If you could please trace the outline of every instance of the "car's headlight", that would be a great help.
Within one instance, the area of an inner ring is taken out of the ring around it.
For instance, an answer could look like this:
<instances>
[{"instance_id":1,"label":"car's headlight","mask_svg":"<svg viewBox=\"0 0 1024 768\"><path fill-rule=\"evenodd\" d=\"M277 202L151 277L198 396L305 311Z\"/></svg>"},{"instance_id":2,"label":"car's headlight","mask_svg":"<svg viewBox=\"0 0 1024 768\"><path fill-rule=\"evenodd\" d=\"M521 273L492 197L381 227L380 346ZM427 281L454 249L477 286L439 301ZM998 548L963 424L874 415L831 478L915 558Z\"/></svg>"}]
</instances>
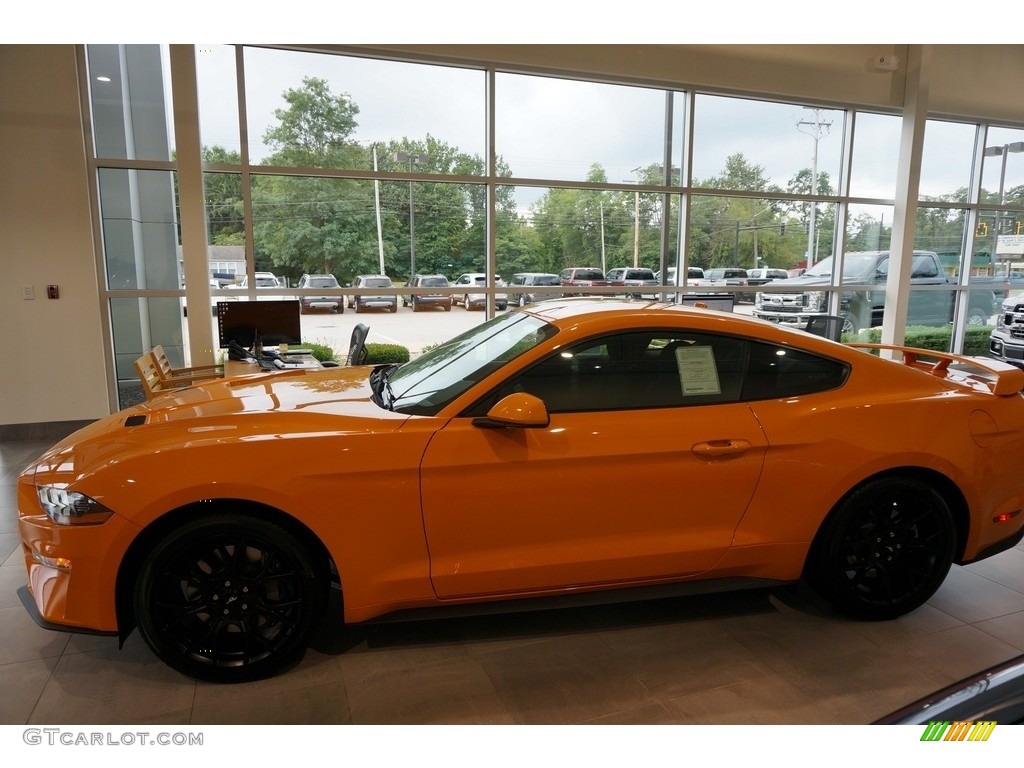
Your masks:
<instances>
[{"instance_id":1,"label":"car's headlight","mask_svg":"<svg viewBox=\"0 0 1024 768\"><path fill-rule=\"evenodd\" d=\"M61 525L95 525L103 523L112 516L113 512L93 499L79 492L56 486L37 486L37 493L40 505L52 522Z\"/></svg>"},{"instance_id":2,"label":"car's headlight","mask_svg":"<svg viewBox=\"0 0 1024 768\"><path fill-rule=\"evenodd\" d=\"M826 294L823 292L817 291L819 292L809 292L806 294L807 304L807 309L811 311L819 312L824 310L825 298Z\"/></svg>"}]
</instances>

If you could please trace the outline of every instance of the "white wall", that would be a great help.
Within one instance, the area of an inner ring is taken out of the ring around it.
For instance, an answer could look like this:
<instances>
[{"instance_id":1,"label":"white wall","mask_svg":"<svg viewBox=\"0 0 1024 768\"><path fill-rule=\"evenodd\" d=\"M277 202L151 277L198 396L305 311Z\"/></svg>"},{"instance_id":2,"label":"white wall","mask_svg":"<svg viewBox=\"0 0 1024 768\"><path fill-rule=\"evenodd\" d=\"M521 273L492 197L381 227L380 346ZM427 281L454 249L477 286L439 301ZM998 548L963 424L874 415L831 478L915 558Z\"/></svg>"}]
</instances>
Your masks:
<instances>
[{"instance_id":1,"label":"white wall","mask_svg":"<svg viewBox=\"0 0 1024 768\"><path fill-rule=\"evenodd\" d=\"M0 425L97 419L109 412L100 310L97 297L96 273L74 47L65 45L39 46L0 45L0 196L0 343L17 361L0 364ZM46 299L47 284L59 285L60 299ZM35 299L22 299L23 286L32 286Z\"/></svg>"}]
</instances>

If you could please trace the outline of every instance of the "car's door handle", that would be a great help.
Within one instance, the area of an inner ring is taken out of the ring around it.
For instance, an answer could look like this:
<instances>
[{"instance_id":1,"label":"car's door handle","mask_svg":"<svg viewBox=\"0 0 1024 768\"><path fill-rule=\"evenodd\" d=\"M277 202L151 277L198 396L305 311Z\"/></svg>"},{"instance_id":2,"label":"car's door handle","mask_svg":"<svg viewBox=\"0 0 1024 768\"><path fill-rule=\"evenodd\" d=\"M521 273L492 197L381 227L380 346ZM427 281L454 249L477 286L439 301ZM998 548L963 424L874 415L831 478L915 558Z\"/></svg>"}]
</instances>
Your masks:
<instances>
[{"instance_id":1,"label":"car's door handle","mask_svg":"<svg viewBox=\"0 0 1024 768\"><path fill-rule=\"evenodd\" d=\"M747 440L741 439L725 439L708 441L695 444L692 448L692 452L697 456L703 458L717 458L742 454L749 450L753 445Z\"/></svg>"}]
</instances>

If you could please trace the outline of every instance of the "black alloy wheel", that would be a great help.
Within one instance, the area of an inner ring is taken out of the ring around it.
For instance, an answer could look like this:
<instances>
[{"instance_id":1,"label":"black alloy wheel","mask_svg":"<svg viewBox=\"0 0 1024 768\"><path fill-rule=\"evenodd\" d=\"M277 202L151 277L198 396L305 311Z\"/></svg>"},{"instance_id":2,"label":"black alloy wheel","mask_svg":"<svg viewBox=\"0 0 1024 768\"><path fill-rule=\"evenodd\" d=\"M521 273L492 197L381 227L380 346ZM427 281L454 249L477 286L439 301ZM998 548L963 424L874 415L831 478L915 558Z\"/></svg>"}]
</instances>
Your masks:
<instances>
[{"instance_id":1,"label":"black alloy wheel","mask_svg":"<svg viewBox=\"0 0 1024 768\"><path fill-rule=\"evenodd\" d=\"M855 618L874 620L892 619L916 609L933 595L946 577L955 555L957 538L950 508L940 494L928 484L915 479L892 477L874 481L854 491L829 516L812 546L805 573L811 586L841 611Z\"/></svg>"},{"instance_id":2,"label":"black alloy wheel","mask_svg":"<svg viewBox=\"0 0 1024 768\"><path fill-rule=\"evenodd\" d=\"M135 617L145 642L164 663L190 677L213 682L243 682L271 676L302 657L310 635L322 618L326 598L325 581L316 571L304 546L284 528L261 519L233 513L212 516L182 525L156 544L138 574L134 598Z\"/></svg>"}]
</instances>

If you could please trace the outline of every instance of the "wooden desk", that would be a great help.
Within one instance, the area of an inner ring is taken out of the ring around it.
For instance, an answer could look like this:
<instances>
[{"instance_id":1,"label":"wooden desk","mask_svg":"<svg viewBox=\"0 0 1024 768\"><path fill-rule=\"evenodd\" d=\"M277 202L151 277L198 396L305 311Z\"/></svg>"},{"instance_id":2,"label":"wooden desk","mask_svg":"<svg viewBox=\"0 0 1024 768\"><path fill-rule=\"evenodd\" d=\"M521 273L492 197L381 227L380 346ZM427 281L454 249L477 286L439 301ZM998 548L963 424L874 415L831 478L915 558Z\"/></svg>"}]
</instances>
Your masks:
<instances>
[{"instance_id":1,"label":"wooden desk","mask_svg":"<svg viewBox=\"0 0 1024 768\"><path fill-rule=\"evenodd\" d=\"M254 362L246 361L226 360L224 371L226 377L264 373L280 373L299 370L315 370L323 367L316 358L311 355L287 355L285 359L290 361L303 363L305 367L296 367L264 369Z\"/></svg>"}]
</instances>

